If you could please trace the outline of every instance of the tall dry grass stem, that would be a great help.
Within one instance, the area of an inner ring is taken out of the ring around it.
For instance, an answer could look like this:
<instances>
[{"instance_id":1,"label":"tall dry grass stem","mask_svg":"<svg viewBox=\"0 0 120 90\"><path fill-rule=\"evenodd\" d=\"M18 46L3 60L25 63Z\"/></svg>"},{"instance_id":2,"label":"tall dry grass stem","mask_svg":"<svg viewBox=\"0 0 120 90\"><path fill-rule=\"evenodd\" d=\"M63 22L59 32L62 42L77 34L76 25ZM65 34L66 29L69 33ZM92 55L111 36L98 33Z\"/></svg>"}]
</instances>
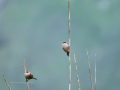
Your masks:
<instances>
[{"instance_id":1,"label":"tall dry grass stem","mask_svg":"<svg viewBox=\"0 0 120 90\"><path fill-rule=\"evenodd\" d=\"M96 50L95 52L95 90L96 90Z\"/></svg>"},{"instance_id":2,"label":"tall dry grass stem","mask_svg":"<svg viewBox=\"0 0 120 90\"><path fill-rule=\"evenodd\" d=\"M68 29L69 41L69 53L70 51L70 0L68 0ZM69 54L69 90L71 90L71 67L70 56L70 52Z\"/></svg>"},{"instance_id":3,"label":"tall dry grass stem","mask_svg":"<svg viewBox=\"0 0 120 90\"><path fill-rule=\"evenodd\" d=\"M2 74L4 79L9 89L10 90L11 90L7 82L6 77L5 79L3 72Z\"/></svg>"},{"instance_id":4,"label":"tall dry grass stem","mask_svg":"<svg viewBox=\"0 0 120 90\"><path fill-rule=\"evenodd\" d=\"M25 74L26 72L25 62L25 58L23 61L24 71ZM27 87L27 90L29 90L29 86L27 81L26 83Z\"/></svg>"},{"instance_id":5,"label":"tall dry grass stem","mask_svg":"<svg viewBox=\"0 0 120 90\"><path fill-rule=\"evenodd\" d=\"M90 77L92 90L93 90L92 79L90 66L88 53L88 50L86 48L87 54L87 56L89 68Z\"/></svg>"},{"instance_id":6,"label":"tall dry grass stem","mask_svg":"<svg viewBox=\"0 0 120 90\"><path fill-rule=\"evenodd\" d=\"M74 58L76 70L77 78L78 82L78 86L79 90L80 90L80 86L78 74L76 62L75 53L74 51Z\"/></svg>"}]
</instances>

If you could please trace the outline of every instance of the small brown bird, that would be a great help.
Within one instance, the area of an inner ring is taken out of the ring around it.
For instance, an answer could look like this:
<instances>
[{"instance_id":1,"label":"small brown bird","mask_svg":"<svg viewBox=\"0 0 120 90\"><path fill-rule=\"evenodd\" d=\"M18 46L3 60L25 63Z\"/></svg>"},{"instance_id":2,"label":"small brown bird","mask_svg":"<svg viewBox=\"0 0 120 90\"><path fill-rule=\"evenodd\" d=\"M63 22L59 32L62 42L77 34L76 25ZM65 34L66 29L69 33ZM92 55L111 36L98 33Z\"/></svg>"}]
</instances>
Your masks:
<instances>
[{"instance_id":1,"label":"small brown bird","mask_svg":"<svg viewBox=\"0 0 120 90\"><path fill-rule=\"evenodd\" d=\"M38 79L34 78L32 74L28 71L27 70L25 74L26 82L31 79L33 79L37 80Z\"/></svg>"},{"instance_id":2,"label":"small brown bird","mask_svg":"<svg viewBox=\"0 0 120 90\"><path fill-rule=\"evenodd\" d=\"M63 42L62 44L62 48L67 54L68 57L69 55L69 47L67 43L68 42Z\"/></svg>"}]
</instances>

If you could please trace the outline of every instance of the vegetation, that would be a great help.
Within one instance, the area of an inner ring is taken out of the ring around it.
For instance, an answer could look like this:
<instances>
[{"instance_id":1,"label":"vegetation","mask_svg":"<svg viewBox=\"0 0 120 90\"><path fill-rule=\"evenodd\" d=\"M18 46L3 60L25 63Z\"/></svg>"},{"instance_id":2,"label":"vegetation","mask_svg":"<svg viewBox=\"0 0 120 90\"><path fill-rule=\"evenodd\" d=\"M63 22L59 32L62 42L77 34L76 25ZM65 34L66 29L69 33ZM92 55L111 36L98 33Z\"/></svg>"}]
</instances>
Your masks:
<instances>
[{"instance_id":1,"label":"vegetation","mask_svg":"<svg viewBox=\"0 0 120 90\"><path fill-rule=\"evenodd\" d=\"M29 83L30 90L49 90L47 89L56 90L68 90L68 83L69 79L68 75L69 73L68 69L69 65L68 62L68 58L61 48L61 43L66 40L68 43L68 1L64 0L53 0L47 1L41 0L37 1L27 0L0 0L2 2L2 6L0 2L0 72L4 74L11 89L12 90L24 90L26 87L26 83L17 83L18 82L25 82L23 67L23 59L27 60L26 61L26 65L27 69L36 75L37 81L30 80L35 83ZM71 0L70 6L71 18L71 29L70 27L71 33L71 65L71 90L78 90L78 83L76 79L76 72L74 66L74 56L72 52L74 51L76 52L76 56L78 72L80 83L80 90L86 90L91 89L90 78L88 68L89 68L86 56L86 48L88 49L89 53L91 73L92 77L95 77L94 72L95 74L94 67L94 49L97 53L97 71L96 75L97 81L96 90L117 90L120 88L119 81L120 77L119 66L119 57L120 59L119 51L120 41L119 43L120 33L120 26L119 24L120 20L119 15L120 17L120 8L118 0L92 0L88 1L82 0ZM7 86L1 74L0 81L0 86L1 90L6 90ZM92 78L93 84L93 88L95 87L94 78ZM16 83L11 83L15 81Z\"/></svg>"}]
</instances>

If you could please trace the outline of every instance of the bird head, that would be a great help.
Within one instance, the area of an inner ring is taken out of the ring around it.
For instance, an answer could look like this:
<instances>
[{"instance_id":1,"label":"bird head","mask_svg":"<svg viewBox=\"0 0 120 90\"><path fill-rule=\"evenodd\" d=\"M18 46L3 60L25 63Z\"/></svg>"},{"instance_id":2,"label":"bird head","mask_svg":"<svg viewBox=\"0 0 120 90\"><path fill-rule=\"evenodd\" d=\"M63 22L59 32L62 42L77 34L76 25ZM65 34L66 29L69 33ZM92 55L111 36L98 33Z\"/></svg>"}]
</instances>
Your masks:
<instances>
[{"instance_id":1,"label":"bird head","mask_svg":"<svg viewBox=\"0 0 120 90\"><path fill-rule=\"evenodd\" d=\"M26 73L31 73L28 71L26 71Z\"/></svg>"},{"instance_id":2,"label":"bird head","mask_svg":"<svg viewBox=\"0 0 120 90\"><path fill-rule=\"evenodd\" d=\"M65 43L67 44L67 42L62 42Z\"/></svg>"}]
</instances>

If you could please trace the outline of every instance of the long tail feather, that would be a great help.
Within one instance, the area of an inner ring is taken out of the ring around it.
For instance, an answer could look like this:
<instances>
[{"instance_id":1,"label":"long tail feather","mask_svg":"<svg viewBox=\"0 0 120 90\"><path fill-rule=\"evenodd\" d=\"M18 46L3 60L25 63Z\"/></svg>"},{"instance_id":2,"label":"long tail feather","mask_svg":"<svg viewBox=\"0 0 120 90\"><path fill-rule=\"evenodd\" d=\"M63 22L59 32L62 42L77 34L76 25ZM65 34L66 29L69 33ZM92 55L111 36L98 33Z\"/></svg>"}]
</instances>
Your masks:
<instances>
[{"instance_id":1,"label":"long tail feather","mask_svg":"<svg viewBox=\"0 0 120 90\"><path fill-rule=\"evenodd\" d=\"M32 78L36 80L38 79L34 78Z\"/></svg>"}]
</instances>

